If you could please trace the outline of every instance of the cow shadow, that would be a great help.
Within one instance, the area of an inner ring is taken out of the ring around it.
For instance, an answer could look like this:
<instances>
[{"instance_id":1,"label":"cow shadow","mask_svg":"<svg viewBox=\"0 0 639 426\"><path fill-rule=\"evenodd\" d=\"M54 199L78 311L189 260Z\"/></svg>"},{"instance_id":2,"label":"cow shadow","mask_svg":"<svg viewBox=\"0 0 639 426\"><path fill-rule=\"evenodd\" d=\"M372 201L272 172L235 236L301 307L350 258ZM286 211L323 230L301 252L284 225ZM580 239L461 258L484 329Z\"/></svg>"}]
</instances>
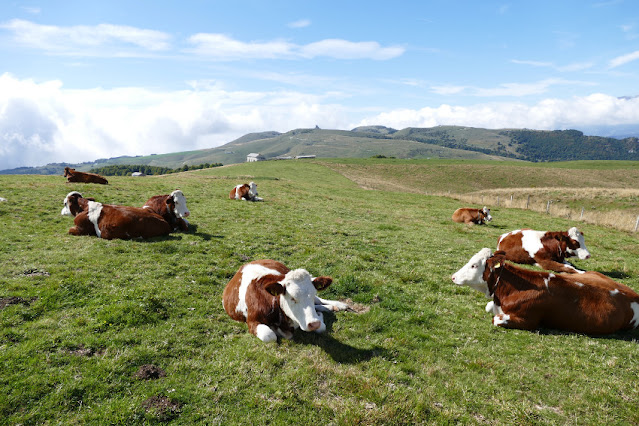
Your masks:
<instances>
[{"instance_id":1,"label":"cow shadow","mask_svg":"<svg viewBox=\"0 0 639 426\"><path fill-rule=\"evenodd\" d=\"M215 235L204 232L199 231L198 229L198 225L196 224L189 224L189 229L187 233L201 238L205 241L208 241L214 238L217 239L221 239L225 238L224 236L220 235Z\"/></svg>"},{"instance_id":2,"label":"cow shadow","mask_svg":"<svg viewBox=\"0 0 639 426\"><path fill-rule=\"evenodd\" d=\"M625 272L616 270L611 270L613 271L596 271L598 272L609 277L613 279L621 279L630 278L630 275L626 274Z\"/></svg>"},{"instance_id":3,"label":"cow shadow","mask_svg":"<svg viewBox=\"0 0 639 426\"><path fill-rule=\"evenodd\" d=\"M534 331L540 335L555 335L566 336L577 335L599 340L611 340L624 341L636 343L639 343L639 329L636 329L624 331L620 331L615 333L602 335L595 335L565 331L553 329L540 328Z\"/></svg>"},{"instance_id":4,"label":"cow shadow","mask_svg":"<svg viewBox=\"0 0 639 426\"><path fill-rule=\"evenodd\" d=\"M304 332L298 329L295 333L295 341L301 344L318 346L322 349L336 362L343 364L353 364L369 360L375 357L386 357L390 354L387 349L377 346L367 349L355 347L344 343L336 339L330 334L332 330L332 325L335 320L334 314L328 313L324 313L324 321L328 329L323 333Z\"/></svg>"}]
</instances>

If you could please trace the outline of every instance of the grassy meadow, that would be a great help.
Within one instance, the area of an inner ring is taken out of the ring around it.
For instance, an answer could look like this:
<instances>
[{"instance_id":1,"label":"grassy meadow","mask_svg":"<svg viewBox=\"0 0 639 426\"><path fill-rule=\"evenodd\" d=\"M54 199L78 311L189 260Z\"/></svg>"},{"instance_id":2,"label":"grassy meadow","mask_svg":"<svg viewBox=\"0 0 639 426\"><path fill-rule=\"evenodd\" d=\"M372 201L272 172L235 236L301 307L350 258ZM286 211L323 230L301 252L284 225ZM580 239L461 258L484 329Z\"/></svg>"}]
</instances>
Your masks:
<instances>
[{"instance_id":1,"label":"grassy meadow","mask_svg":"<svg viewBox=\"0 0 639 426\"><path fill-rule=\"evenodd\" d=\"M545 330L533 332L495 328L484 308L487 298L471 289L454 286L449 277L482 247L495 247L499 234L518 228L565 230L576 224L584 232L592 259L573 262L580 268L600 271L639 291L639 246L636 234L528 210L492 206L493 221L488 226L465 226L449 220L460 201L430 194L516 187L583 187L575 181L559 184L554 171L579 170L598 187L637 188L639 173L624 163L593 164L589 167L508 163L508 175L489 162L358 160L260 162L146 178L109 177L109 185L66 184L62 176L0 176L0 224L0 424L254 424L634 424L639 423L638 331L599 337ZM329 330L322 335L297 331L294 339L269 346L247 332L246 324L232 321L223 310L221 297L224 286L242 264L260 258L278 259L292 268L304 267L313 275L332 275L334 283L321 297L350 301L356 311L324 315ZM71 189L105 203L141 206L152 195L168 193L178 187L187 195L192 230L162 238L128 241L69 236L72 219L59 215L64 197ZM234 185L254 180L265 203L230 201L227 194ZM156 366L162 374L140 374L145 365Z\"/></svg>"}]
</instances>

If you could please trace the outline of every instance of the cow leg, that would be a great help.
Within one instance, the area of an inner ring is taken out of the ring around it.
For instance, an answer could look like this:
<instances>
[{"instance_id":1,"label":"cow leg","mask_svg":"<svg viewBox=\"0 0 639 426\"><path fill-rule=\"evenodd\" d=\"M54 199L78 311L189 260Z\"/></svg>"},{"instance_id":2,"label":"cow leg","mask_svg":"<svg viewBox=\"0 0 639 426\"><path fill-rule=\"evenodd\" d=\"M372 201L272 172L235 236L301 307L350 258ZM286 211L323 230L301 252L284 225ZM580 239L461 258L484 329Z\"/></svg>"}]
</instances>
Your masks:
<instances>
[{"instance_id":1,"label":"cow leg","mask_svg":"<svg viewBox=\"0 0 639 426\"><path fill-rule=\"evenodd\" d=\"M520 317L514 314L499 313L493 317L492 322L494 326L499 326L505 328L519 329L528 330L533 330L537 328L540 322L537 319Z\"/></svg>"},{"instance_id":2,"label":"cow leg","mask_svg":"<svg viewBox=\"0 0 639 426\"><path fill-rule=\"evenodd\" d=\"M320 312L316 312L320 320L320 327L317 329L313 331L316 333L324 333L326 330L326 325L323 318L323 314Z\"/></svg>"},{"instance_id":3,"label":"cow leg","mask_svg":"<svg viewBox=\"0 0 639 426\"><path fill-rule=\"evenodd\" d=\"M548 259L535 259L538 266L544 269L558 272L575 273L584 273L584 272L574 267L568 263L562 263L558 262Z\"/></svg>"},{"instance_id":4,"label":"cow leg","mask_svg":"<svg viewBox=\"0 0 639 426\"><path fill-rule=\"evenodd\" d=\"M266 343L277 342L277 334L268 326L264 324L260 323L256 321L252 322L247 322L250 332L261 340Z\"/></svg>"},{"instance_id":5,"label":"cow leg","mask_svg":"<svg viewBox=\"0 0 639 426\"><path fill-rule=\"evenodd\" d=\"M314 301L316 312L344 311L349 309L348 305L342 302L322 299L316 296Z\"/></svg>"}]
</instances>

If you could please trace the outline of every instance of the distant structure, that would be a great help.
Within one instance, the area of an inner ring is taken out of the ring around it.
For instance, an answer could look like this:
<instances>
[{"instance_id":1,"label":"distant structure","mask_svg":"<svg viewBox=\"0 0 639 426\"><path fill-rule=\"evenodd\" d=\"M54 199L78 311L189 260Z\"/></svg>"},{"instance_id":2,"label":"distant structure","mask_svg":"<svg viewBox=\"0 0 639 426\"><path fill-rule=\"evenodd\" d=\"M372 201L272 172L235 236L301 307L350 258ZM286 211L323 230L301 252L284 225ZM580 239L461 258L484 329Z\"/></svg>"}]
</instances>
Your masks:
<instances>
[{"instance_id":1,"label":"distant structure","mask_svg":"<svg viewBox=\"0 0 639 426\"><path fill-rule=\"evenodd\" d=\"M291 156L287 156L283 155L285 156L278 156L273 159L275 160L291 160L294 158Z\"/></svg>"},{"instance_id":2,"label":"distant structure","mask_svg":"<svg viewBox=\"0 0 639 426\"><path fill-rule=\"evenodd\" d=\"M250 162L265 161L265 157L261 155L258 153L251 153L247 155L246 162Z\"/></svg>"},{"instance_id":3,"label":"distant structure","mask_svg":"<svg viewBox=\"0 0 639 426\"><path fill-rule=\"evenodd\" d=\"M312 159L316 158L316 155L299 155L294 158L296 159Z\"/></svg>"},{"instance_id":4,"label":"distant structure","mask_svg":"<svg viewBox=\"0 0 639 426\"><path fill-rule=\"evenodd\" d=\"M137 171L138 172L133 172L131 175L131 176L136 177L140 177L145 176L144 173Z\"/></svg>"}]
</instances>

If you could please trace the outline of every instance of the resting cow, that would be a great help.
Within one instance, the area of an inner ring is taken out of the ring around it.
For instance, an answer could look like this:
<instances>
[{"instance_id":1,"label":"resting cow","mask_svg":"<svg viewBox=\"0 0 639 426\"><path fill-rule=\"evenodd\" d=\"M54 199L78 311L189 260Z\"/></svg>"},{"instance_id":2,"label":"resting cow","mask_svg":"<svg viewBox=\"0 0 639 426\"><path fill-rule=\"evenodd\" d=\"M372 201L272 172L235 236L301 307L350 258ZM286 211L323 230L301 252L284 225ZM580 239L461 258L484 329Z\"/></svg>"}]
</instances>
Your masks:
<instances>
[{"instance_id":1,"label":"resting cow","mask_svg":"<svg viewBox=\"0 0 639 426\"><path fill-rule=\"evenodd\" d=\"M275 342L279 336L290 340L296 327L304 331L324 332L326 328L322 312L347 310L348 306L344 302L325 300L316 296L317 292L331 286L332 278L323 276L314 278L304 269L297 269L292 271L280 262L267 259L254 261L242 266L227 284L223 294L223 307L232 319L247 323L249 331L264 342Z\"/></svg>"},{"instance_id":2,"label":"resting cow","mask_svg":"<svg viewBox=\"0 0 639 426\"><path fill-rule=\"evenodd\" d=\"M493 312L493 325L502 327L530 330L542 327L595 335L614 333L621 330L636 328L639 324L639 295L630 288L611 279L597 272L589 271L582 274L556 274L549 272L524 269L506 262L505 252L498 251L491 255L491 249L485 248L478 253L463 267L452 276L453 282L458 285L466 285L482 292L493 299L486 307L487 312Z\"/></svg>"},{"instance_id":3,"label":"resting cow","mask_svg":"<svg viewBox=\"0 0 639 426\"><path fill-rule=\"evenodd\" d=\"M252 201L263 201L263 198L258 197L257 186L254 182L250 182L250 184L242 184L238 185L231 190L229 196L230 199Z\"/></svg>"},{"instance_id":4,"label":"resting cow","mask_svg":"<svg viewBox=\"0 0 639 426\"><path fill-rule=\"evenodd\" d=\"M90 183L104 184L108 184L107 179L97 174L76 171L74 168L65 167L64 177L67 177L67 183L71 182Z\"/></svg>"},{"instance_id":5,"label":"resting cow","mask_svg":"<svg viewBox=\"0 0 639 426\"><path fill-rule=\"evenodd\" d=\"M460 208L455 211L452 216L452 219L454 222L470 224L483 224L487 222L492 220L492 216L490 214L490 210L485 205L482 209L468 208Z\"/></svg>"},{"instance_id":6,"label":"resting cow","mask_svg":"<svg viewBox=\"0 0 639 426\"><path fill-rule=\"evenodd\" d=\"M542 268L559 272L581 272L564 259L575 256L582 260L589 259L590 254L586 247L584 236L575 226L566 231L552 232L531 230L527 229L514 231L501 235L498 242L497 249L506 252L506 259L516 263L536 265Z\"/></svg>"},{"instance_id":7,"label":"resting cow","mask_svg":"<svg viewBox=\"0 0 639 426\"><path fill-rule=\"evenodd\" d=\"M180 230L187 232L189 228L188 221L185 219L191 215L186 204L186 199L182 191L177 189L170 194L153 196L142 207L159 215L170 224L173 230Z\"/></svg>"},{"instance_id":8,"label":"resting cow","mask_svg":"<svg viewBox=\"0 0 639 426\"><path fill-rule=\"evenodd\" d=\"M75 226L69 229L69 234L76 235L96 235L100 238L109 239L149 238L168 234L172 231L170 225L160 216L146 209L133 207L102 204L90 198L83 198L79 192L71 192L66 196L61 214L75 217L74 222Z\"/></svg>"}]
</instances>

